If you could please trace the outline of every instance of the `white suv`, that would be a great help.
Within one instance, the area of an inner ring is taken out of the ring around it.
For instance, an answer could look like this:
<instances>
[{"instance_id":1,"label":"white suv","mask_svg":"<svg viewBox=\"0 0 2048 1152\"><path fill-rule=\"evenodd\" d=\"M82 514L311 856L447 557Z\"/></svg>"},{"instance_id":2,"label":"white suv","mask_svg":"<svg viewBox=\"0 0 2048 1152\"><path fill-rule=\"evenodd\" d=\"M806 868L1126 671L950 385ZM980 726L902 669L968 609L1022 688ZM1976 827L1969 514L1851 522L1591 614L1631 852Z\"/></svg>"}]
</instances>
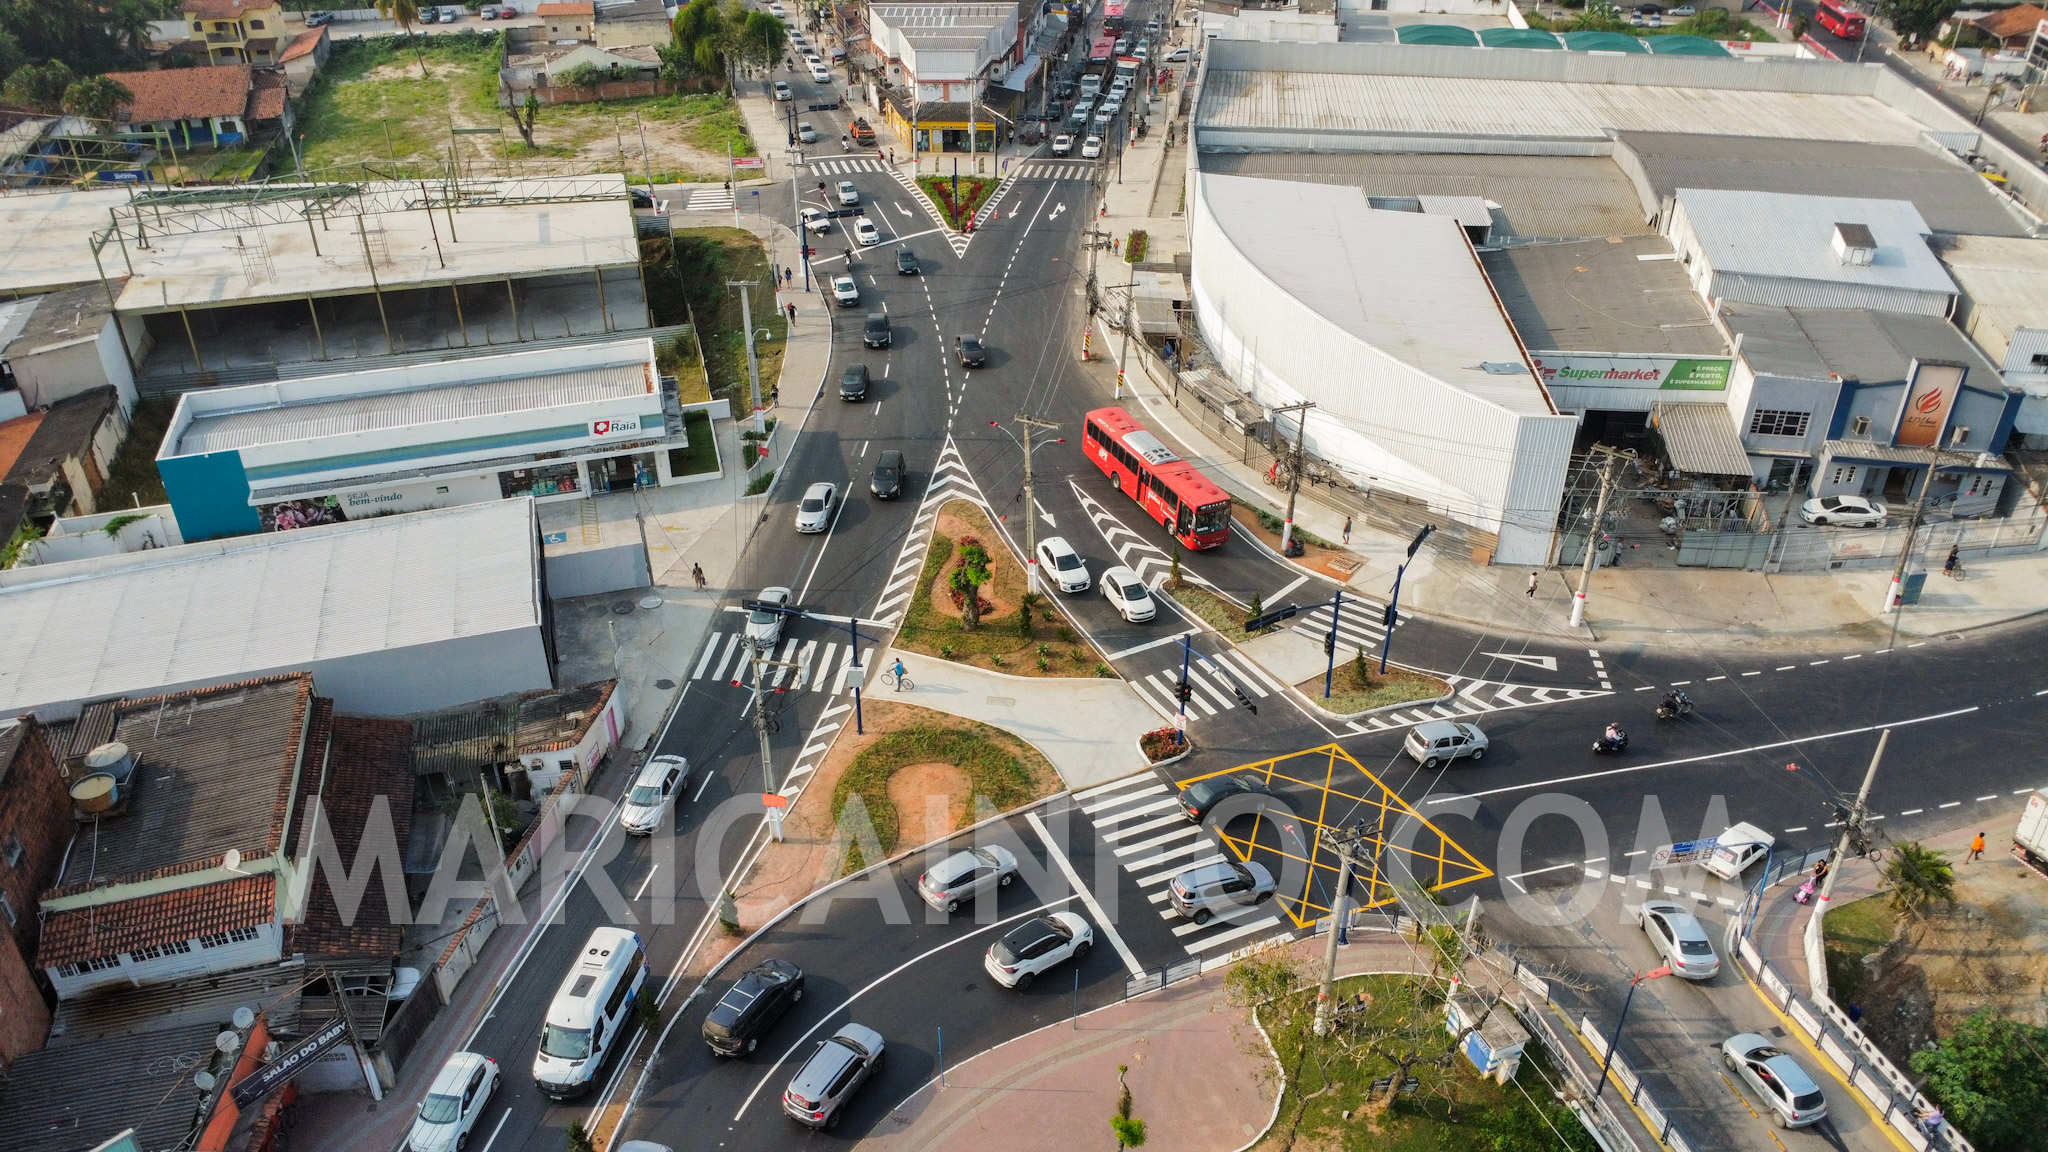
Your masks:
<instances>
[{"instance_id":1,"label":"white suv","mask_svg":"<svg viewBox=\"0 0 2048 1152\"><path fill-rule=\"evenodd\" d=\"M499 1087L501 1078L496 1061L479 1054L459 1050L449 1058L430 1086L427 1097L418 1105L416 1118L404 1146L407 1152L455 1152L465 1144L483 1112Z\"/></svg>"},{"instance_id":2,"label":"white suv","mask_svg":"<svg viewBox=\"0 0 2048 1152\"><path fill-rule=\"evenodd\" d=\"M1037 975L1069 959L1080 960L1093 946L1093 929L1077 914L1060 910L1024 923L991 945L985 957L985 969L1000 985L1021 990L1028 988Z\"/></svg>"}]
</instances>

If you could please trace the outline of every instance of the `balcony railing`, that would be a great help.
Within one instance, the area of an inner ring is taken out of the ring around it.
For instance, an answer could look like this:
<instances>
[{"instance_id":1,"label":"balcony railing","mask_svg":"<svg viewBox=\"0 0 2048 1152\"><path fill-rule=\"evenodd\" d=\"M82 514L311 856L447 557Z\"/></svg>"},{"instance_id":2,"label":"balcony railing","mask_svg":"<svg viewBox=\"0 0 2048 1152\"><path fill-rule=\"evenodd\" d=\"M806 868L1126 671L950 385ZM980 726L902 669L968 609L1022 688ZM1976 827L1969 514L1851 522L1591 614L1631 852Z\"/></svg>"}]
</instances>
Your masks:
<instances>
[{"instance_id":1,"label":"balcony railing","mask_svg":"<svg viewBox=\"0 0 2048 1152\"><path fill-rule=\"evenodd\" d=\"M209 43L226 44L237 44L241 42L243 37L237 34L231 33L213 32L206 35L206 39Z\"/></svg>"}]
</instances>

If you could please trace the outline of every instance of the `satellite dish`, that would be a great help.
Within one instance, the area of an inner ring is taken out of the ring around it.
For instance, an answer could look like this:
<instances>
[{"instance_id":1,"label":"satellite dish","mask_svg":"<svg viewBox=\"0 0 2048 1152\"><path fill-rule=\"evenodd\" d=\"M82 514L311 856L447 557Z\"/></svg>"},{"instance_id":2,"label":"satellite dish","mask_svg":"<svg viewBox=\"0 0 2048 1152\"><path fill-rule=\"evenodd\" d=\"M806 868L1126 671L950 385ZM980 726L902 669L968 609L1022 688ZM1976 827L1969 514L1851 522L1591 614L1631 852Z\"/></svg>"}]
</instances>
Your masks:
<instances>
[{"instance_id":1,"label":"satellite dish","mask_svg":"<svg viewBox=\"0 0 2048 1152\"><path fill-rule=\"evenodd\" d=\"M194 1083L201 1091L211 1091L217 1083L215 1075L208 1071L202 1070L194 1074Z\"/></svg>"},{"instance_id":2,"label":"satellite dish","mask_svg":"<svg viewBox=\"0 0 2048 1152\"><path fill-rule=\"evenodd\" d=\"M255 1012L247 1006L237 1006L233 1012L232 1021L237 1030L246 1030L251 1027L255 1019Z\"/></svg>"},{"instance_id":3,"label":"satellite dish","mask_svg":"<svg viewBox=\"0 0 2048 1152\"><path fill-rule=\"evenodd\" d=\"M242 1042L240 1036L232 1031L224 1031L217 1034L214 1044L217 1049L223 1053L232 1054L240 1048Z\"/></svg>"},{"instance_id":4,"label":"satellite dish","mask_svg":"<svg viewBox=\"0 0 2048 1152\"><path fill-rule=\"evenodd\" d=\"M225 851L223 859L223 869L230 872L245 874L239 866L242 858L238 849L230 848Z\"/></svg>"}]
</instances>

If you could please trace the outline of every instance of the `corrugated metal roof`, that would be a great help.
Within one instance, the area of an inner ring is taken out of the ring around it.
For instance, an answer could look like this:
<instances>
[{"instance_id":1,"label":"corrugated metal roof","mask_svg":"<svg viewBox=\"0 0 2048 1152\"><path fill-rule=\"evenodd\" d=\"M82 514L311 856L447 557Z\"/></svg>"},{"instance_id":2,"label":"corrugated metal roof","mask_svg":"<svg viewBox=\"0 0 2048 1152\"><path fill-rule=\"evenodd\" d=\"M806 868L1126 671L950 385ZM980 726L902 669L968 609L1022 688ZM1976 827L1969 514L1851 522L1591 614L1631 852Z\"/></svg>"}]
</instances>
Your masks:
<instances>
[{"instance_id":1,"label":"corrugated metal roof","mask_svg":"<svg viewBox=\"0 0 2048 1152\"><path fill-rule=\"evenodd\" d=\"M2048 329L2048 239L1959 236L1939 254L1964 295L1957 319L1994 361L2006 367L2007 352L2015 333L2023 329Z\"/></svg>"},{"instance_id":2,"label":"corrugated metal roof","mask_svg":"<svg viewBox=\"0 0 2048 1152\"><path fill-rule=\"evenodd\" d=\"M194 418L180 436L173 455L184 455L450 421L646 395L656 390L643 363L628 363L585 369L391 392L309 403L287 404Z\"/></svg>"},{"instance_id":3,"label":"corrugated metal roof","mask_svg":"<svg viewBox=\"0 0 2048 1152\"><path fill-rule=\"evenodd\" d=\"M1207 175L1200 176L1211 213L1245 259L1296 300L1368 346L1513 413L1549 415L1555 411L1533 373L1497 375L1480 368L1483 361L1526 365L1525 355L1454 217L1373 210L1357 188Z\"/></svg>"},{"instance_id":4,"label":"corrugated metal roof","mask_svg":"<svg viewBox=\"0 0 2048 1152\"><path fill-rule=\"evenodd\" d=\"M1939 317L1858 309L1795 309L1756 305L1732 305L1726 310L1725 323L1743 339L1741 354L1757 373L1791 378L1824 379L1831 374L1868 383L1904 381L1912 359L1956 361L1968 365L1971 382L1986 385L1998 380L1998 372L1958 329Z\"/></svg>"},{"instance_id":5,"label":"corrugated metal roof","mask_svg":"<svg viewBox=\"0 0 2048 1152\"><path fill-rule=\"evenodd\" d=\"M1541 244L1518 245L1481 253L1482 260L1521 337L1530 348L1554 351L1659 353L1681 355L1724 355L1728 349L1680 264L1671 258L1671 244L1660 235Z\"/></svg>"},{"instance_id":6,"label":"corrugated metal roof","mask_svg":"<svg viewBox=\"0 0 2048 1152\"><path fill-rule=\"evenodd\" d=\"M82 1152L125 1128L134 1127L138 1144L152 1152L183 1147L198 1122L202 1095L190 1080L197 1070L226 1075L234 1058L216 1051L214 1037L230 1023L225 1017L181 1027L28 1053L19 1058L0 1082L0 1146L11 1152Z\"/></svg>"},{"instance_id":7,"label":"corrugated metal roof","mask_svg":"<svg viewBox=\"0 0 2048 1152\"><path fill-rule=\"evenodd\" d=\"M1652 423L1662 437L1671 463L1682 471L1701 474L1741 476L1751 473L1747 454L1735 430L1729 410L1719 403L1659 403L1653 406Z\"/></svg>"},{"instance_id":8,"label":"corrugated metal roof","mask_svg":"<svg viewBox=\"0 0 2048 1152\"><path fill-rule=\"evenodd\" d=\"M1901 290L1913 294L1953 295L1956 287L1925 240L1932 231L1910 201L1795 195L1720 189L1680 188L1676 194L1686 225L1716 277L1709 294L1732 300L1756 300L1756 296L1733 291L1742 281L1723 282L1727 274L1782 281L1800 281L1849 289ZM1831 247L1837 223L1863 223L1875 236L1879 247L1868 265L1844 264ZM1817 306L1839 297L1838 307L1858 306L1854 291L1813 300ZM1770 298L1767 303L1793 303Z\"/></svg>"},{"instance_id":9,"label":"corrugated metal roof","mask_svg":"<svg viewBox=\"0 0 2048 1152\"><path fill-rule=\"evenodd\" d=\"M162 685L231 679L257 671L311 666L316 661L538 626L540 619L531 502L521 498L217 541L0 573L0 714L109 695L145 693Z\"/></svg>"}]
</instances>

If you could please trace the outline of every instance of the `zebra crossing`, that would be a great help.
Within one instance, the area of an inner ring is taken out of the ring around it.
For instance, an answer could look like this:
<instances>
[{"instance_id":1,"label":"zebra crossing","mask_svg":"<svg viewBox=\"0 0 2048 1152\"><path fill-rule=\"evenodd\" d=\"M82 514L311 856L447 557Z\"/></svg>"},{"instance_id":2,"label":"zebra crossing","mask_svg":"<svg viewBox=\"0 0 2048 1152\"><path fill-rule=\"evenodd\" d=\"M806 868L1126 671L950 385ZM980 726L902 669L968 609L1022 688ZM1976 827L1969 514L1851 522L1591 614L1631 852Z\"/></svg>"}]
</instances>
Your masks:
<instances>
[{"instance_id":1,"label":"zebra crossing","mask_svg":"<svg viewBox=\"0 0 2048 1152\"><path fill-rule=\"evenodd\" d=\"M874 610L873 616L891 625L914 595L939 510L950 499L965 499L987 510L988 505L962 458L950 433L942 448L915 518Z\"/></svg>"},{"instance_id":2,"label":"zebra crossing","mask_svg":"<svg viewBox=\"0 0 2048 1152\"><path fill-rule=\"evenodd\" d=\"M1234 681L1254 703L1285 691L1257 662L1234 648L1212 653L1195 652L1186 663L1188 678L1193 690L1188 706L1189 715L1200 719L1242 707L1233 690ZM1139 694L1169 717L1178 714L1180 706L1176 691L1182 670L1182 653L1177 636L1174 643L1159 650L1172 659L1156 670L1130 672L1126 679Z\"/></svg>"},{"instance_id":3,"label":"zebra crossing","mask_svg":"<svg viewBox=\"0 0 2048 1152\"><path fill-rule=\"evenodd\" d=\"M805 166L815 175L844 175L856 173L881 173L892 169L881 160L872 156L808 159Z\"/></svg>"},{"instance_id":4,"label":"zebra crossing","mask_svg":"<svg viewBox=\"0 0 2048 1152\"><path fill-rule=\"evenodd\" d=\"M734 205L734 196L731 189L723 185L697 187L690 190L686 210L693 211L731 210Z\"/></svg>"},{"instance_id":5,"label":"zebra crossing","mask_svg":"<svg viewBox=\"0 0 2048 1152\"><path fill-rule=\"evenodd\" d=\"M1016 178L1054 180L1090 180L1097 165L1091 161L1033 161L1024 163L1015 173Z\"/></svg>"},{"instance_id":6,"label":"zebra crossing","mask_svg":"<svg viewBox=\"0 0 2048 1152\"><path fill-rule=\"evenodd\" d=\"M1290 630L1322 643L1331 632L1333 617L1336 625L1336 654L1341 659L1362 650L1376 651L1384 639L1384 605L1366 597L1355 597L1347 592L1340 611L1325 605L1294 617L1290 625Z\"/></svg>"},{"instance_id":7,"label":"zebra crossing","mask_svg":"<svg viewBox=\"0 0 2048 1152\"><path fill-rule=\"evenodd\" d=\"M1119 563L1133 570L1147 587L1157 590L1170 575L1173 560L1170 555L1131 529L1094 499L1073 480L1069 479L1070 488L1102 538L1115 551ZM1183 580L1221 594L1213 583L1183 567L1181 576Z\"/></svg>"},{"instance_id":8,"label":"zebra crossing","mask_svg":"<svg viewBox=\"0 0 2048 1152\"><path fill-rule=\"evenodd\" d=\"M1548 704L1615 695L1609 690L1533 686L1453 676L1443 677L1456 691L1449 701L1378 714L1347 723L1350 729L1361 733L1406 727L1429 720L1450 719Z\"/></svg>"},{"instance_id":9,"label":"zebra crossing","mask_svg":"<svg viewBox=\"0 0 2048 1152\"><path fill-rule=\"evenodd\" d=\"M1201 925L1180 918L1171 905L1167 885L1172 878L1189 869L1230 859L1206 829L1185 819L1176 790L1149 772L1075 793L1075 804L1092 822L1105 846L1117 855L1119 866L1129 873L1151 908L1172 925L1172 935L1187 954L1201 959L1205 968L1227 962L1233 955L1276 939L1292 938L1295 928L1271 902L1239 910Z\"/></svg>"},{"instance_id":10,"label":"zebra crossing","mask_svg":"<svg viewBox=\"0 0 2048 1152\"><path fill-rule=\"evenodd\" d=\"M837 696L844 690L844 672L852 663L854 651L850 641L783 639L777 652L766 654L770 660L798 666L769 669L762 688L774 691L818 691ZM735 607L728 610L741 615L740 631L715 631L690 675L693 680L733 682L752 685L751 643L744 636L744 609ZM863 647L860 656L863 666L871 666L874 656L872 647Z\"/></svg>"}]
</instances>

